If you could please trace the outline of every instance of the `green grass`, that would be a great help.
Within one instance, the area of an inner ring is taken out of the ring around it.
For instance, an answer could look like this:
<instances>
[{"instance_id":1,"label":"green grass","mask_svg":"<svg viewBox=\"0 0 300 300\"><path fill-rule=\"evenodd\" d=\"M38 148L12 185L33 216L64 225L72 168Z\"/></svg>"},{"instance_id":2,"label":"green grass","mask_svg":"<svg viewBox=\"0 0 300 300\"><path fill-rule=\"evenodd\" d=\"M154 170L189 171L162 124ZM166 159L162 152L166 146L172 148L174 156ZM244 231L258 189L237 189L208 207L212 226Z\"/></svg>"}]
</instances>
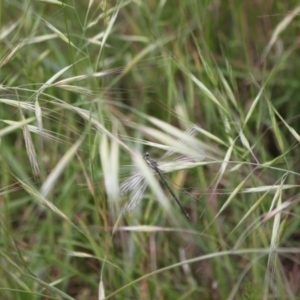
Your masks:
<instances>
[{"instance_id":1,"label":"green grass","mask_svg":"<svg viewBox=\"0 0 300 300\"><path fill-rule=\"evenodd\" d=\"M298 299L300 295L298 280L300 271L299 222L299 111L299 6L297 1L266 1L262 2L232 1L64 1L5 1L0 2L0 225L0 289L1 299L201 299ZM181 135L194 122L202 127L193 142L205 155L205 159L188 169L179 169L166 175L192 220L188 222L168 192L154 178L141 157L147 150L156 161ZM139 206L130 213L122 215L120 211L128 196L119 196L119 184L130 174L134 163L150 183Z\"/></svg>"}]
</instances>

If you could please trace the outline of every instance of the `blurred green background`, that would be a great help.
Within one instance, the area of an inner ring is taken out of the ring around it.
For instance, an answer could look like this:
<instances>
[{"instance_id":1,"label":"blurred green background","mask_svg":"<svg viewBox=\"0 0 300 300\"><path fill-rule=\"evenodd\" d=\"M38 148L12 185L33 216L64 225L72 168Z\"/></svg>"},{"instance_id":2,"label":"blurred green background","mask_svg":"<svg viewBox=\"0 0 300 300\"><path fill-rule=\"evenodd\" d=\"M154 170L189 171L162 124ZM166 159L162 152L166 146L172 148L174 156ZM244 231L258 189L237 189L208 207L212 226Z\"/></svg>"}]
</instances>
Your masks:
<instances>
[{"instance_id":1,"label":"blurred green background","mask_svg":"<svg viewBox=\"0 0 300 300\"><path fill-rule=\"evenodd\" d=\"M299 299L300 253L298 174L299 164L300 61L299 56L300 5L298 1L200 1L196 0L126 1L5 1L0 1L0 221L1 225L0 246L0 299L144 299ZM152 159L160 157L173 141L160 132L175 140L180 136L169 124L184 132L192 124L199 124L201 128L196 137L206 158L189 170L183 168L166 176L192 218L187 222L168 192L164 190L171 207L164 209L152 188L147 189L140 204L134 211L121 215L121 209L129 195L119 195L119 184L130 175L137 153L151 152Z\"/></svg>"}]
</instances>

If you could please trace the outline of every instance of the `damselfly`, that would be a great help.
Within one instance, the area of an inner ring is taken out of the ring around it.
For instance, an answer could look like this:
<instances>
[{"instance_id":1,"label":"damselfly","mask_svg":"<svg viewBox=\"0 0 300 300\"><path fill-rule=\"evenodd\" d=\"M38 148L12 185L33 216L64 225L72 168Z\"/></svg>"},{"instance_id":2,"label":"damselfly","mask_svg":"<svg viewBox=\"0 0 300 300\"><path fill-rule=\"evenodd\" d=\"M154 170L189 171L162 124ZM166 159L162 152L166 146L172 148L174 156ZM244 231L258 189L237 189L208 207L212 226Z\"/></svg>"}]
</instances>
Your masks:
<instances>
[{"instance_id":1,"label":"damselfly","mask_svg":"<svg viewBox=\"0 0 300 300\"><path fill-rule=\"evenodd\" d=\"M149 166L160 178L161 182L169 191L174 199L175 200L186 217L190 220L190 217L171 188L163 174L171 171L195 167L199 161L203 160L204 156L203 151L199 147L199 143L196 143L195 139L189 140L196 134L199 129L199 125L192 125L184 134L184 138L178 140L176 144L179 146L185 146L188 154L179 156L170 161L165 161L163 160L177 152L175 147L166 152L159 161L155 161L150 158L148 153L145 153L144 158ZM121 184L120 189L121 194L126 194L130 193L129 201L125 204L122 210L123 213L133 210L141 200L147 185L147 180L140 171L133 174Z\"/></svg>"},{"instance_id":2,"label":"damselfly","mask_svg":"<svg viewBox=\"0 0 300 300\"><path fill-rule=\"evenodd\" d=\"M173 191L170 187L161 171L158 167L158 166L157 162L149 158L149 154L147 151L144 156L144 158L148 165L153 169L154 169L159 176L162 182L169 191L179 206L183 213L184 213L188 220L190 220L190 216L189 215L181 204L179 200Z\"/></svg>"}]
</instances>

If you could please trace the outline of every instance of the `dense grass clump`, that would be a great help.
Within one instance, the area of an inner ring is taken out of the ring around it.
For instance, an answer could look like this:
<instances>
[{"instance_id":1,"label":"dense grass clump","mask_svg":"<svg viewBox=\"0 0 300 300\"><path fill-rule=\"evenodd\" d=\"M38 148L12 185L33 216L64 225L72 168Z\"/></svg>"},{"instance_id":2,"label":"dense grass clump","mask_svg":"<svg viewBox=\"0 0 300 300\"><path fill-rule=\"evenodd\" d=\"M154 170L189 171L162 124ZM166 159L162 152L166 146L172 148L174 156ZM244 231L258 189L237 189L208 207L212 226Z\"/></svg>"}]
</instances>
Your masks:
<instances>
[{"instance_id":1,"label":"dense grass clump","mask_svg":"<svg viewBox=\"0 0 300 300\"><path fill-rule=\"evenodd\" d=\"M299 97L300 93L299 24L300 7L298 1L132 1L18 1L3 0L0 5L0 167L0 203L1 245L0 299L277 299L299 299L300 253L299 210ZM142 157L145 152L150 153L191 219L187 220L168 191ZM143 188L132 206L125 204L133 198L132 190L125 185L136 172L133 182ZM183 133L190 128L195 128L193 134L187 137Z\"/></svg>"}]
</instances>

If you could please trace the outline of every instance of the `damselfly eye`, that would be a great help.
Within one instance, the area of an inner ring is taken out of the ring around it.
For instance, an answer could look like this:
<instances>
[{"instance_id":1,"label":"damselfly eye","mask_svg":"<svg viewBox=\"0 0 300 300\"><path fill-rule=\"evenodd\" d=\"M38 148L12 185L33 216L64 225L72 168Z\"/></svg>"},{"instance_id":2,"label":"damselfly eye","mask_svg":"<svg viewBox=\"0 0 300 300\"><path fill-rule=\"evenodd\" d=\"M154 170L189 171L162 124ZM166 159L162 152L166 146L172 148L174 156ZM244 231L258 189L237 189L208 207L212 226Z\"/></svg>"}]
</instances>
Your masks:
<instances>
[{"instance_id":1,"label":"damselfly eye","mask_svg":"<svg viewBox=\"0 0 300 300\"><path fill-rule=\"evenodd\" d=\"M149 157L149 153L147 151L144 155L144 157L148 157L147 158Z\"/></svg>"}]
</instances>

